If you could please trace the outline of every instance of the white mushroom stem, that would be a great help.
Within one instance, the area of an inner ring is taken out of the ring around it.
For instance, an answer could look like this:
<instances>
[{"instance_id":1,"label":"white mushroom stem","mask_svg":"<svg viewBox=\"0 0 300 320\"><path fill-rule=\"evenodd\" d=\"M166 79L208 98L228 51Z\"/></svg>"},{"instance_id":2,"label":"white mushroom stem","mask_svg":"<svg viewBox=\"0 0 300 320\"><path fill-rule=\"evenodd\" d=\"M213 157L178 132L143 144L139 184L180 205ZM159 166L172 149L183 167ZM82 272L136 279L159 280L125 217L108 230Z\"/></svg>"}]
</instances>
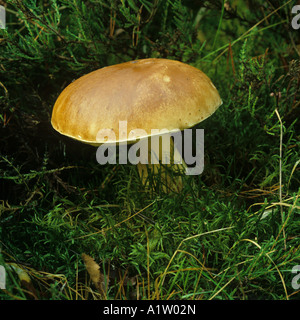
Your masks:
<instances>
[{"instance_id":1,"label":"white mushroom stem","mask_svg":"<svg viewBox=\"0 0 300 320\"><path fill-rule=\"evenodd\" d=\"M172 137L168 136L168 143L163 143L163 139L155 139L149 138L145 140L148 144L148 154L140 155L140 161L137 165L139 174L143 184L148 187L155 189L161 183L164 193L175 192L179 193L183 189L182 175L187 167L180 153L174 144Z\"/></svg>"}]
</instances>

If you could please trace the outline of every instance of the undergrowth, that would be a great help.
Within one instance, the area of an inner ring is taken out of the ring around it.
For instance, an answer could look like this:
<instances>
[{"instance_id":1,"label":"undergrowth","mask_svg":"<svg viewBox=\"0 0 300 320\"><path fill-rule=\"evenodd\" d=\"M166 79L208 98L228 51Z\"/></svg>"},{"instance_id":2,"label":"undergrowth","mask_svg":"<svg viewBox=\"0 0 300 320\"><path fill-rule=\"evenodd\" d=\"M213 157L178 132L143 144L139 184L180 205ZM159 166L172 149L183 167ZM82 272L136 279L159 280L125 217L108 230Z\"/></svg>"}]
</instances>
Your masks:
<instances>
[{"instance_id":1,"label":"undergrowth","mask_svg":"<svg viewBox=\"0 0 300 320\"><path fill-rule=\"evenodd\" d=\"M292 268L300 263L299 238L299 85L300 81L299 32L290 28L292 1L208 1L99 1L66 1L62 0L36 1L9 0L6 7L7 28L0 31L0 118L1 142L0 175L0 265L6 269L6 289L0 290L0 299L50 299L54 300L119 299L299 299L299 288L293 284ZM50 127L52 105L64 87L83 74L107 65L148 57L176 59L200 68L212 79L224 103L213 115L195 128L205 128L205 168L200 176L182 176L184 187L181 193L165 194L160 186L151 192L143 187L135 165L99 165L96 161L96 149L61 136ZM100 267L103 284L100 291L92 282L82 258L83 253L93 258Z\"/></svg>"}]
</instances>

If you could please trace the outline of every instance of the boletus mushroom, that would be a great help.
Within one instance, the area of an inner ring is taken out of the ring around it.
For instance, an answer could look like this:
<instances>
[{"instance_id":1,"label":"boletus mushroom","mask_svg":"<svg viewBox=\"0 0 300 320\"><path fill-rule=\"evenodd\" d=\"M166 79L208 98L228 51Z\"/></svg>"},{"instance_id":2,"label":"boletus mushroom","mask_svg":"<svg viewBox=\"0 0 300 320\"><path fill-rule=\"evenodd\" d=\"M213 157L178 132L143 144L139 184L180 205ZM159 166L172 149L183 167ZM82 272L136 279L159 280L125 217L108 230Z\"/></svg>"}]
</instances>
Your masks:
<instances>
[{"instance_id":1,"label":"boletus mushroom","mask_svg":"<svg viewBox=\"0 0 300 320\"><path fill-rule=\"evenodd\" d=\"M170 149L166 152L171 155L168 165L161 164L164 151L161 143L155 146L151 138L159 132L177 132L194 126L208 117L221 105L222 101L217 90L211 81L203 72L196 68L181 62L167 59L154 59L150 58L132 61L106 67L97 70L83 76L68 85L59 96L54 106L51 121L53 128L62 134L85 143L97 146L108 144L134 143L138 141L146 141L148 148L148 153L139 156L141 161L137 164L140 177L146 186L149 181L149 169L153 176L159 177L156 182L161 182L165 191L180 191L182 187L181 173L185 168L184 160L176 162L173 160L181 157L174 147L172 137L170 137ZM151 163L154 148L158 160L155 164Z\"/></svg>"}]
</instances>

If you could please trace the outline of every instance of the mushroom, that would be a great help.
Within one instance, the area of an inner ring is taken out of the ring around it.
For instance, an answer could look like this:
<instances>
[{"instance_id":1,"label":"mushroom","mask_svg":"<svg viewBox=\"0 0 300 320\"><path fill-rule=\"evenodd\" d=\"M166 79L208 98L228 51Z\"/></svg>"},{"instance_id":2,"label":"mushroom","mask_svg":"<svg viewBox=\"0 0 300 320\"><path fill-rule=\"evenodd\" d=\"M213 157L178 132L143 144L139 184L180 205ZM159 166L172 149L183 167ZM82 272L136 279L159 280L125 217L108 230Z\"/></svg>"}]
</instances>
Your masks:
<instances>
[{"instance_id":1,"label":"mushroom","mask_svg":"<svg viewBox=\"0 0 300 320\"><path fill-rule=\"evenodd\" d=\"M170 133L175 133L194 126L208 117L221 105L222 101L217 90L211 81L203 72L196 68L178 61L163 59L154 59L150 58L127 62L102 68L80 77L65 88L58 98L53 109L51 122L54 129L64 135L88 144L99 146L133 143L138 142L141 148L147 147L148 153L141 155L137 164L140 176L145 186L149 181L149 174L148 170L152 171L152 176L157 177L164 183L164 190L180 191L182 187L181 173L186 167L180 153L174 145ZM168 166L161 165L165 149L156 137L164 132L168 132L170 145L167 154L171 154ZM153 164L148 160L153 160L153 149L157 157L157 163Z\"/></svg>"}]
</instances>

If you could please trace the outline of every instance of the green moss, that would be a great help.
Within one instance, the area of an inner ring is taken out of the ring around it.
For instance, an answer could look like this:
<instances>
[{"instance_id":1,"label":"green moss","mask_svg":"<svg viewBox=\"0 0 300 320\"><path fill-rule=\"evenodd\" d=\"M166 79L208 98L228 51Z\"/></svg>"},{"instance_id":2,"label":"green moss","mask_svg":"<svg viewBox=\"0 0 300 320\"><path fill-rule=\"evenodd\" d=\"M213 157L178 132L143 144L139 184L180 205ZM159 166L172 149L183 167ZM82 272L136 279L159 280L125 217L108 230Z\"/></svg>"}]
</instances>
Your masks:
<instances>
[{"instance_id":1,"label":"green moss","mask_svg":"<svg viewBox=\"0 0 300 320\"><path fill-rule=\"evenodd\" d=\"M267 7L263 1L247 2L227 1L223 10L220 1L108 1L66 1L62 0L36 1L9 0L7 4L7 29L0 31L0 138L1 142L0 175L0 262L7 270L7 291L0 290L0 299L138 299L294 299L298 294L291 284L293 275L291 269L300 263L299 244L299 110L299 57L296 50L298 31L291 29L291 5L272 1ZM136 166L98 165L95 159L96 149L70 140L55 133L50 124L51 110L58 95L67 84L84 74L104 66L145 57L177 59L200 68L209 75L220 93L224 103L216 113L196 127L205 129L205 168L202 176L183 176L184 188L180 194L164 194L159 186L154 192L147 192L140 182ZM88 254L98 262L102 273L110 276L110 283L103 297L91 283L81 257L82 252ZM31 276L34 293L22 285L17 275L9 266L13 260Z\"/></svg>"}]
</instances>

